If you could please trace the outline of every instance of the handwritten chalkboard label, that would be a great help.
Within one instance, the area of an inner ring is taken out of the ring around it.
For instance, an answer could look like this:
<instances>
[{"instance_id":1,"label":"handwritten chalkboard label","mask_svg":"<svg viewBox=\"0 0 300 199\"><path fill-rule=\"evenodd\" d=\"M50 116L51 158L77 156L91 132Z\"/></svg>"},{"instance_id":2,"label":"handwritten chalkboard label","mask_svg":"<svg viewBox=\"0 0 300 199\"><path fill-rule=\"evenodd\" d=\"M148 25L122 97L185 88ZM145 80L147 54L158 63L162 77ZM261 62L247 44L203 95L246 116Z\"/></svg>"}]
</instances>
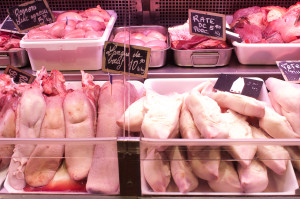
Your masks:
<instances>
[{"instance_id":1,"label":"handwritten chalkboard label","mask_svg":"<svg viewBox=\"0 0 300 199\"><path fill-rule=\"evenodd\" d=\"M277 65L281 72L283 76L286 81L295 82L295 83L300 82L300 61L276 61Z\"/></svg>"},{"instance_id":2,"label":"handwritten chalkboard label","mask_svg":"<svg viewBox=\"0 0 300 199\"><path fill-rule=\"evenodd\" d=\"M221 14L203 11L201 11L193 10L189 9L189 24L190 34L195 35L199 35L208 37L214 39L226 41L226 30L225 15Z\"/></svg>"},{"instance_id":3,"label":"handwritten chalkboard label","mask_svg":"<svg viewBox=\"0 0 300 199\"><path fill-rule=\"evenodd\" d=\"M26 83L30 84L34 81L35 77L32 75L23 71L12 66L8 65L5 70L4 73L9 75L12 79L13 77L14 82L19 84L20 83Z\"/></svg>"},{"instance_id":4,"label":"handwritten chalkboard label","mask_svg":"<svg viewBox=\"0 0 300 199\"><path fill-rule=\"evenodd\" d=\"M46 0L33 0L20 5L8 9L8 13L19 32L23 32L46 24L53 23L54 21L54 17L52 13Z\"/></svg>"},{"instance_id":5,"label":"handwritten chalkboard label","mask_svg":"<svg viewBox=\"0 0 300 199\"><path fill-rule=\"evenodd\" d=\"M139 77L146 78L147 76L149 66L151 49L143 47L130 45L130 53L129 50L129 45L126 45L125 52L124 54L124 44L112 42L105 42L104 50L103 63L102 71L114 73L125 74L134 76Z\"/></svg>"},{"instance_id":6,"label":"handwritten chalkboard label","mask_svg":"<svg viewBox=\"0 0 300 199\"><path fill-rule=\"evenodd\" d=\"M215 85L214 86L215 89L243 95L249 96L254 98L258 98L263 84L263 81L251 78L248 78L240 77L236 75L226 74L221 74L218 79Z\"/></svg>"},{"instance_id":7,"label":"handwritten chalkboard label","mask_svg":"<svg viewBox=\"0 0 300 199\"><path fill-rule=\"evenodd\" d=\"M9 16L7 16L1 25L0 30L2 31L14 33L19 33L15 25L12 20Z\"/></svg>"}]
</instances>

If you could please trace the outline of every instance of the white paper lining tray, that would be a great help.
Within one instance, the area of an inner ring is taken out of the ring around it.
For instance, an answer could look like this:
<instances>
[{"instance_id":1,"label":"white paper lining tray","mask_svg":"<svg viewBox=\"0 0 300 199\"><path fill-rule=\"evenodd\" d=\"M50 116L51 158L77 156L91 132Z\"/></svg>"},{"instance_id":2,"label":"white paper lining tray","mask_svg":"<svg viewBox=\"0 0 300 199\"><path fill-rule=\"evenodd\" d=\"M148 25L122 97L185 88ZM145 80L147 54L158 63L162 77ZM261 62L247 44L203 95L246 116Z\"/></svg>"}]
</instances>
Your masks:
<instances>
[{"instance_id":1,"label":"white paper lining tray","mask_svg":"<svg viewBox=\"0 0 300 199\"><path fill-rule=\"evenodd\" d=\"M296 60L300 60L300 43L240 43L233 40L232 44L238 59L241 64L256 65L276 65L276 61ZM227 23L230 24L232 20L232 16L228 15L226 18Z\"/></svg>"},{"instance_id":2,"label":"white paper lining tray","mask_svg":"<svg viewBox=\"0 0 300 199\"><path fill-rule=\"evenodd\" d=\"M112 30L117 18L116 12L112 10L107 10L111 17L107 25L102 37L98 39L88 39L84 38L80 39L67 39L69 40L61 39L36 39L38 40L27 39L27 34L23 37L20 43L21 47L26 49L28 53L29 58L33 71L40 70L44 65L48 71L53 69L60 70L98 70L102 68L102 58L103 52L104 42L108 40Z\"/></svg>"},{"instance_id":3,"label":"white paper lining tray","mask_svg":"<svg viewBox=\"0 0 300 199\"><path fill-rule=\"evenodd\" d=\"M199 178L198 177L200 186L192 191L185 193L180 193L175 183L171 181L166 192L154 192L146 181L144 175L143 164L141 163L141 171L142 193L144 195L294 195L295 191L298 187L298 184L293 167L289 158L288 160L288 166L285 174L281 176L268 169L268 175L269 183L267 188L262 192L247 193L239 192L215 192L209 187L207 182ZM141 137L141 162L145 161L150 161L154 159L145 160L146 154L146 148L155 148L159 151L170 150L167 146L195 146L196 148L200 146L218 146L245 145L257 144L267 145L287 145L300 146L300 142L296 140L280 139L265 140L249 139L197 139L193 140L185 139L152 139ZM144 83L146 89L151 89L162 95L167 95L176 92L181 94L189 91L201 83L209 80L216 81L216 78L176 78L172 79L147 79ZM268 103L269 101L267 90L264 83L261 92L258 98L258 100L264 101ZM231 159L237 166L237 160ZM224 149L222 146L223 151L228 151L228 148ZM192 161L189 158L186 162Z\"/></svg>"}]
</instances>

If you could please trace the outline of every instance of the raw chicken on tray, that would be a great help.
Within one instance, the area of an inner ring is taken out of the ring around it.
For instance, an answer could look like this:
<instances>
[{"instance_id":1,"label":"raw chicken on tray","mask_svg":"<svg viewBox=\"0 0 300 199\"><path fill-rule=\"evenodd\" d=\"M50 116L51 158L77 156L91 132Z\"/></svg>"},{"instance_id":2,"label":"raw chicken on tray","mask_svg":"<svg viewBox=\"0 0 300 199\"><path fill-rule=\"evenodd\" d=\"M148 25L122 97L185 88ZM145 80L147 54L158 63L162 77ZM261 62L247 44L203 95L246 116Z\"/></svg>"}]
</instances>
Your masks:
<instances>
[{"instance_id":1,"label":"raw chicken on tray","mask_svg":"<svg viewBox=\"0 0 300 199\"><path fill-rule=\"evenodd\" d=\"M291 84L270 77L266 82L270 93L271 102L266 96L261 96L260 101L251 97L215 90L213 81L209 80L203 82L189 91L181 94L172 92L165 94L160 94L150 88L146 88L145 96L128 107L124 114L118 121L119 126L128 130L141 132L143 137L154 139L182 138L189 139L241 139L245 140L250 139L294 138L299 139L300 135L297 130L297 126L300 122L298 95L300 91L297 85ZM243 192L247 193L270 192L273 186L270 182L273 178L287 175L291 156L285 147L278 145L243 144L206 146L206 145L177 146L177 144L170 145L174 139L168 145L161 142L151 144L146 142L142 149L141 166L142 177L145 181L144 186L151 192L164 193L169 190L168 186L177 186L179 192L197 192L198 179L204 180L213 192ZM287 101L278 88L279 84L286 89L281 90L291 89L295 96ZM300 157L299 149L294 151L294 157Z\"/></svg>"},{"instance_id":2,"label":"raw chicken on tray","mask_svg":"<svg viewBox=\"0 0 300 199\"><path fill-rule=\"evenodd\" d=\"M256 6L245 8L238 10L233 14L233 18L230 26L234 31L234 32L239 34L242 39L245 43L299 43L300 31L300 23L298 23L298 20L300 8L300 1L296 4L291 6L287 9L283 7L277 6L272 6L260 7Z\"/></svg>"},{"instance_id":3,"label":"raw chicken on tray","mask_svg":"<svg viewBox=\"0 0 300 199\"><path fill-rule=\"evenodd\" d=\"M8 192L26 192L47 191L80 192L110 194L119 194L118 160L116 140L114 138L123 134L123 130L118 126L116 121L121 117L127 107L142 96L131 82L116 80L106 82L100 87L101 83L93 82L93 76L82 71L82 85L69 88L65 81L64 77L58 70L52 70L49 75L44 67L37 75L35 81L31 84L15 84L9 76L4 74L0 75L0 85L1 89L0 98L0 136L6 138L12 137L21 138L43 138L41 139L65 138L78 139L79 143L70 143L66 142L33 144L26 143L10 144L1 145L0 162L1 171L8 167L8 171L4 186ZM92 143L86 144L80 143L80 139L96 137L113 138L98 144Z\"/></svg>"}]
</instances>

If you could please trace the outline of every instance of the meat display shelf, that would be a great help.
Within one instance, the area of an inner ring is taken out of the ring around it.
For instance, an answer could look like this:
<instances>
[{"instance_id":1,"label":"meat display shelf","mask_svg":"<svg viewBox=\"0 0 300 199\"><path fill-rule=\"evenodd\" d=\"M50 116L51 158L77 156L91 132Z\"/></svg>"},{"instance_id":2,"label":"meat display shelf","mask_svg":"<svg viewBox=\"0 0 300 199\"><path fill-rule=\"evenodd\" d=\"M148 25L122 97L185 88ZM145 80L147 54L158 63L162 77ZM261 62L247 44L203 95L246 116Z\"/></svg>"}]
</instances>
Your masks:
<instances>
[{"instance_id":1,"label":"meat display shelf","mask_svg":"<svg viewBox=\"0 0 300 199\"><path fill-rule=\"evenodd\" d=\"M148 78L197 78L218 77L222 73L239 75L240 76L246 76L259 77L265 80L269 77L274 77L282 79L282 76L280 71L276 65L243 65L239 63L235 55L233 55L231 59L229 64L226 66L210 68L205 68L183 67L177 66L169 61L167 65L159 68L152 68L148 70ZM81 74L78 70L76 71L63 71L64 76L67 81L81 81ZM95 71L86 71L94 76L95 80L109 80L108 74L100 70ZM32 74L36 73L28 66L25 67L20 69L28 73ZM138 79L134 77L130 77L130 79ZM1 70L0 73L4 73L4 70ZM114 74L113 75L119 76L121 75Z\"/></svg>"}]
</instances>

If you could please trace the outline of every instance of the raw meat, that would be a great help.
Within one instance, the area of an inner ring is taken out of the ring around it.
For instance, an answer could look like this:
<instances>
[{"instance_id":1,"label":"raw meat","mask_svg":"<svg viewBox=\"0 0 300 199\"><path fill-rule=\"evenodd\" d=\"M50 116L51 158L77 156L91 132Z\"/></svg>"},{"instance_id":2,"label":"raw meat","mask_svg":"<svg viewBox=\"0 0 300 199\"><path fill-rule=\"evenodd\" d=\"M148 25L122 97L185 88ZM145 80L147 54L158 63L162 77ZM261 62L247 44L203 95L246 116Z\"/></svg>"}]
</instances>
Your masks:
<instances>
[{"instance_id":1,"label":"raw meat","mask_svg":"<svg viewBox=\"0 0 300 199\"><path fill-rule=\"evenodd\" d=\"M189 111L187 106L185 102L186 97L185 95L181 110L179 118L179 130L182 138L187 139L199 139L201 138L201 134L195 125L191 112Z\"/></svg>"},{"instance_id":2,"label":"raw meat","mask_svg":"<svg viewBox=\"0 0 300 199\"><path fill-rule=\"evenodd\" d=\"M175 182L180 191L180 192L184 193L189 192L197 188L198 184L198 180L196 176L194 175L190 166L184 155L182 150L177 146L170 148L169 152L168 153L168 157L170 161L171 172L173 179Z\"/></svg>"},{"instance_id":3,"label":"raw meat","mask_svg":"<svg viewBox=\"0 0 300 199\"><path fill-rule=\"evenodd\" d=\"M238 167L238 173L241 184L243 191L247 193L262 192L267 188L269 182L267 169L264 164L257 160L252 160L250 165L246 167L244 167L239 164Z\"/></svg>"},{"instance_id":4,"label":"raw meat","mask_svg":"<svg viewBox=\"0 0 300 199\"><path fill-rule=\"evenodd\" d=\"M170 164L164 152L160 152L154 149L148 149L147 152L147 156L142 161L142 167L145 179L152 189L153 191L158 192L166 192L166 190L169 184L171 179L171 175Z\"/></svg>"},{"instance_id":5,"label":"raw meat","mask_svg":"<svg viewBox=\"0 0 300 199\"><path fill-rule=\"evenodd\" d=\"M44 119L41 128L40 134L40 138L65 138L65 123L63 109L63 102L66 92L64 84L65 81L62 74L56 70L52 70L50 76L44 79L42 84L44 89L44 93L50 95L46 97L46 110ZM47 185L51 181L55 175L60 165L63 158L64 152L64 145L54 144L46 145L48 144L38 144L35 148L30 157L25 167L25 179L27 184L33 187L39 187Z\"/></svg>"},{"instance_id":6,"label":"raw meat","mask_svg":"<svg viewBox=\"0 0 300 199\"><path fill-rule=\"evenodd\" d=\"M195 124L203 137L206 138L227 138L229 134L228 130L229 129L225 128L220 107L218 106L217 102L207 96L204 96L200 94L197 87L190 92L190 93L186 98L186 104L193 117ZM202 85L198 86L198 87L202 87Z\"/></svg>"},{"instance_id":7,"label":"raw meat","mask_svg":"<svg viewBox=\"0 0 300 199\"><path fill-rule=\"evenodd\" d=\"M63 103L63 109L65 118L66 134L66 138L91 138L95 137L96 127L96 121L97 117L95 100L90 94L95 92L98 88L92 81L89 75L85 75L85 73L82 73L82 89L78 89L74 91L67 94ZM94 145L88 144L73 144L65 145L65 160L68 172L71 178L75 180L81 180L87 177L91 166L94 150ZM89 92L89 89L93 89L93 90Z\"/></svg>"},{"instance_id":8,"label":"raw meat","mask_svg":"<svg viewBox=\"0 0 300 199\"><path fill-rule=\"evenodd\" d=\"M278 114L272 107L266 106L265 109L265 113L264 117L260 118L259 122L259 126L271 136L271 137L276 138L296 138L300 136L294 132L290 124L285 117Z\"/></svg>"},{"instance_id":9,"label":"raw meat","mask_svg":"<svg viewBox=\"0 0 300 199\"><path fill-rule=\"evenodd\" d=\"M230 110L226 110L228 111L224 114L222 115L226 118L224 118L224 122L226 123L228 131L229 131L229 139L251 139L253 138L251 129L247 121L246 122L246 117L235 112ZM255 145L246 145L243 144L239 145L233 145L224 147L227 149L227 150L242 166L247 167L251 162L251 161L254 157L257 150L257 146Z\"/></svg>"},{"instance_id":10,"label":"raw meat","mask_svg":"<svg viewBox=\"0 0 300 199\"><path fill-rule=\"evenodd\" d=\"M20 99L17 109L16 132L16 137L21 138L35 138L39 137L41 127L44 117L46 110L46 103L44 97L40 88L34 87L28 89L24 91L22 96ZM26 184L25 181L24 170L27 162L31 154L35 147L35 145L27 144L19 144L15 146L14 153L11 160L8 173L8 184L15 189L20 190L24 188Z\"/></svg>"},{"instance_id":11,"label":"raw meat","mask_svg":"<svg viewBox=\"0 0 300 199\"><path fill-rule=\"evenodd\" d=\"M145 97L142 97L136 101L129 106L121 117L121 118L116 121L119 127L122 128L123 128L128 131L135 132L139 132L141 131L141 127L144 117L145 112L144 107L144 103Z\"/></svg>"},{"instance_id":12,"label":"raw meat","mask_svg":"<svg viewBox=\"0 0 300 199\"><path fill-rule=\"evenodd\" d=\"M14 138L16 135L16 111L18 100L18 98L11 95L5 95L1 97L1 101L4 105L0 107L0 137L3 138ZM8 167L10 160L11 162L11 157L13 153L14 145L8 144L4 144L6 145L0 145L0 171ZM0 87L4 90L6 88Z\"/></svg>"},{"instance_id":13,"label":"raw meat","mask_svg":"<svg viewBox=\"0 0 300 199\"><path fill-rule=\"evenodd\" d=\"M240 183L238 175L235 169L232 161L228 160L223 160L223 153L222 155L222 159L220 163L219 170L219 176L218 178L214 180L208 181L208 183L212 190L218 192L241 192L244 190L243 189Z\"/></svg>"},{"instance_id":14,"label":"raw meat","mask_svg":"<svg viewBox=\"0 0 300 199\"><path fill-rule=\"evenodd\" d=\"M209 181L218 179L219 175L219 169L221 156L220 149L219 147L213 147L207 146L200 149L189 149L188 152L188 158L190 162L190 164L195 175L202 179L207 180Z\"/></svg>"},{"instance_id":15,"label":"raw meat","mask_svg":"<svg viewBox=\"0 0 300 199\"><path fill-rule=\"evenodd\" d=\"M122 129L118 126L116 121L122 116L126 108L138 98L138 93L134 86L129 82L118 80L113 80L112 83L107 82L102 86L98 103L97 137L109 137L114 138L120 136L124 136ZM107 141L96 145L95 148L92 165L87 180L86 188L88 192L97 193L114 194L118 193L119 189L118 157L117 154L117 143L114 141Z\"/></svg>"},{"instance_id":16,"label":"raw meat","mask_svg":"<svg viewBox=\"0 0 300 199\"><path fill-rule=\"evenodd\" d=\"M287 168L287 163L290 158L289 154L285 148L279 145L261 145L261 144L257 146L257 157L268 167L276 173L280 175L284 174ZM262 131L262 130L255 127L251 126L253 137L257 139L269 139L271 138Z\"/></svg>"},{"instance_id":17,"label":"raw meat","mask_svg":"<svg viewBox=\"0 0 300 199\"><path fill-rule=\"evenodd\" d=\"M61 14L58 16L56 21L58 22L61 21L65 22L67 20L73 20L77 22L79 21L83 21L84 20L81 15L75 12L69 11L67 12L65 12Z\"/></svg>"},{"instance_id":18,"label":"raw meat","mask_svg":"<svg viewBox=\"0 0 300 199\"><path fill-rule=\"evenodd\" d=\"M146 111L142 124L141 129L144 136L148 138L155 138L164 139L178 137L179 133L179 116L183 100L181 95L175 94L172 96L166 96L158 94L153 91L147 90L146 94L146 98L144 102L144 106Z\"/></svg>"},{"instance_id":19,"label":"raw meat","mask_svg":"<svg viewBox=\"0 0 300 199\"><path fill-rule=\"evenodd\" d=\"M272 105L276 111L277 112L282 115L285 116L288 121L292 127L294 132L299 136L300 136L300 87L299 85L274 78L268 78L265 82L267 87L269 91L269 95Z\"/></svg>"}]
</instances>

